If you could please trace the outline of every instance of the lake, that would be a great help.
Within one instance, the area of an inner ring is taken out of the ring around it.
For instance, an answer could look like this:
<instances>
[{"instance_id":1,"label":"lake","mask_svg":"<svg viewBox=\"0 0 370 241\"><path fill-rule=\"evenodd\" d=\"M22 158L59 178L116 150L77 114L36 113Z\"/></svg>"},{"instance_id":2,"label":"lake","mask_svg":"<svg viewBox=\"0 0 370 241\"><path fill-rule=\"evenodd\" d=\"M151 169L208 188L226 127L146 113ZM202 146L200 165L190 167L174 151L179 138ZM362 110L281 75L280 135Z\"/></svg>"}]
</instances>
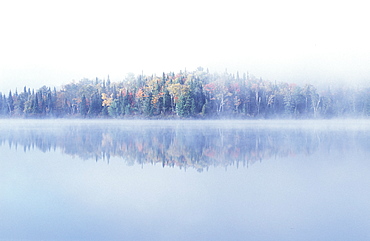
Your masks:
<instances>
[{"instance_id":1,"label":"lake","mask_svg":"<svg viewBox=\"0 0 370 241\"><path fill-rule=\"evenodd\" d=\"M370 240L370 120L313 120L176 121L112 120L0 120L0 240Z\"/></svg>"}]
</instances>

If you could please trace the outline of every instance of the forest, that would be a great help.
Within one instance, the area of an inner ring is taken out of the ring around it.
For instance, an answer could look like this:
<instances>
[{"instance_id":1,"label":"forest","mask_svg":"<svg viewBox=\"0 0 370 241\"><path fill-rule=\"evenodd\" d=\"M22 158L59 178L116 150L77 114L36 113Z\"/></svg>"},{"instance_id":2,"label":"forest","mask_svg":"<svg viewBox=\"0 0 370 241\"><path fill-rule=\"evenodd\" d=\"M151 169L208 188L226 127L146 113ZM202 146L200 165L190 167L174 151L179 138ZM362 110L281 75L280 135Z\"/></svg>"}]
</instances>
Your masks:
<instances>
[{"instance_id":1,"label":"forest","mask_svg":"<svg viewBox=\"0 0 370 241\"><path fill-rule=\"evenodd\" d=\"M354 117L366 117L370 115L370 88L360 88L338 87L334 89L329 86L323 91L318 91L316 87L310 84L306 84L301 86L293 83L267 81L247 74L231 74L226 71L222 73L211 73L199 66L196 70L165 73L160 76L152 75L140 75L128 74L121 82L111 82L109 76L105 79L83 79L78 82L74 81L59 88L43 86L36 90L25 87L22 91L11 91L7 94L0 93L0 117L5 118L130 118L157 119L207 119L230 118L242 119L255 118L265 119L280 118L306 119L315 118Z\"/></svg>"}]
</instances>

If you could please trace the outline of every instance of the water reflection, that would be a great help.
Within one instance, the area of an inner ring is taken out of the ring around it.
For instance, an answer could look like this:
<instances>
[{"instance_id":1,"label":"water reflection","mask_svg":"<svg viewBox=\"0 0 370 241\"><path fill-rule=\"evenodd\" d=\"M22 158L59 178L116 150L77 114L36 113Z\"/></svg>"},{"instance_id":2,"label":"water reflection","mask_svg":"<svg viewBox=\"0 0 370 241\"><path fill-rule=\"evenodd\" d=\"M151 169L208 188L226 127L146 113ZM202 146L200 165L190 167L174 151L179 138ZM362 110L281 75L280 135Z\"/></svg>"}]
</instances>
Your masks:
<instances>
[{"instance_id":1,"label":"water reflection","mask_svg":"<svg viewBox=\"0 0 370 241\"><path fill-rule=\"evenodd\" d=\"M332 121L320 126L316 123L275 121L184 122L112 121L64 121L44 120L40 121L0 120L0 240L333 240L369 240L370 192L370 164L368 160L370 137L368 123L361 127L357 122L350 125L338 124ZM204 171L200 176L196 171Z\"/></svg>"},{"instance_id":2,"label":"water reflection","mask_svg":"<svg viewBox=\"0 0 370 241\"><path fill-rule=\"evenodd\" d=\"M25 122L8 128L4 124L0 130L0 142L2 146L8 144L10 148L23 148L24 152L36 148L44 152L53 151L60 149L63 153L73 156L77 156L84 160L92 159L97 161L102 160L109 162L111 157L120 157L129 165L140 164L160 164L164 166L177 167L181 169L192 168L202 171L211 166L247 166L260 161L277 157L284 157L300 155L310 155L317 152L324 152L328 153L345 149L370 150L369 146L370 134L362 129L358 130L329 129L321 128L301 128L301 125L295 128L267 128L253 124L235 125L231 122L227 125L210 125L206 123L174 122L175 124L168 122L153 125L148 122L139 123L129 122L64 122L51 124L47 122L37 125L29 125Z\"/></svg>"}]
</instances>

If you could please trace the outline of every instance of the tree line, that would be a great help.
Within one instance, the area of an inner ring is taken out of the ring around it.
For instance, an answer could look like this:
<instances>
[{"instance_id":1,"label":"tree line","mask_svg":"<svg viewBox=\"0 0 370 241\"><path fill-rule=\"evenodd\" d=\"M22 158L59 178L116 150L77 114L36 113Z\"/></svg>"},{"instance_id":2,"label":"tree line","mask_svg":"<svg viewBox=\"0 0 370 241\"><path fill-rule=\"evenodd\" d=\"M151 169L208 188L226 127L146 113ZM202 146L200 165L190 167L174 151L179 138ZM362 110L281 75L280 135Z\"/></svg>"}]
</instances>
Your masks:
<instances>
[{"instance_id":1,"label":"tree line","mask_svg":"<svg viewBox=\"0 0 370 241\"><path fill-rule=\"evenodd\" d=\"M59 89L43 86L35 91L26 87L20 92L9 91L8 95L0 93L0 117L37 118L58 118L67 117L90 118L322 118L345 117L365 117L370 115L370 88L349 88L345 87L333 89L329 87L324 91L318 91L315 86L308 84L302 86L284 82L268 81L245 74L231 74L226 71L222 73L212 73L200 67L193 71L185 71L164 73L160 76L150 75L152 76L128 74L122 82L111 82L109 78L103 80L96 78L95 80L83 79L78 82L74 81L63 86Z\"/></svg>"}]
</instances>

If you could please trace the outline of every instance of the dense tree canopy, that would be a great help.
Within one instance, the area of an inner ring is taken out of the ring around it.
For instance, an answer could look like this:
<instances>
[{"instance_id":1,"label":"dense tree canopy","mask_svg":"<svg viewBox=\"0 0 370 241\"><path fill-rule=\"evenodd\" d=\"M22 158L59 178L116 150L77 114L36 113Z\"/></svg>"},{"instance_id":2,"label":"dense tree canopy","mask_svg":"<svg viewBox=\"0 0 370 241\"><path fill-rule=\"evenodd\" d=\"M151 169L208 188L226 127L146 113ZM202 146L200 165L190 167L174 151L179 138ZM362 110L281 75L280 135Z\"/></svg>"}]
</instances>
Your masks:
<instances>
[{"instance_id":1,"label":"dense tree canopy","mask_svg":"<svg viewBox=\"0 0 370 241\"><path fill-rule=\"evenodd\" d=\"M267 81L244 74L241 78L238 74L222 73L210 73L199 66L194 72L165 73L161 76L127 75L123 81L117 83L111 82L108 75L107 80L97 79L93 80L85 79L65 85L59 90L44 86L37 90L30 90L25 87L21 93L9 91L8 95L0 93L0 116L5 117L47 118L55 117L110 118L308 118L357 117L370 116L370 89L366 88L351 89L347 88L329 89L320 92L312 85L308 84L301 86L294 84Z\"/></svg>"}]
</instances>

